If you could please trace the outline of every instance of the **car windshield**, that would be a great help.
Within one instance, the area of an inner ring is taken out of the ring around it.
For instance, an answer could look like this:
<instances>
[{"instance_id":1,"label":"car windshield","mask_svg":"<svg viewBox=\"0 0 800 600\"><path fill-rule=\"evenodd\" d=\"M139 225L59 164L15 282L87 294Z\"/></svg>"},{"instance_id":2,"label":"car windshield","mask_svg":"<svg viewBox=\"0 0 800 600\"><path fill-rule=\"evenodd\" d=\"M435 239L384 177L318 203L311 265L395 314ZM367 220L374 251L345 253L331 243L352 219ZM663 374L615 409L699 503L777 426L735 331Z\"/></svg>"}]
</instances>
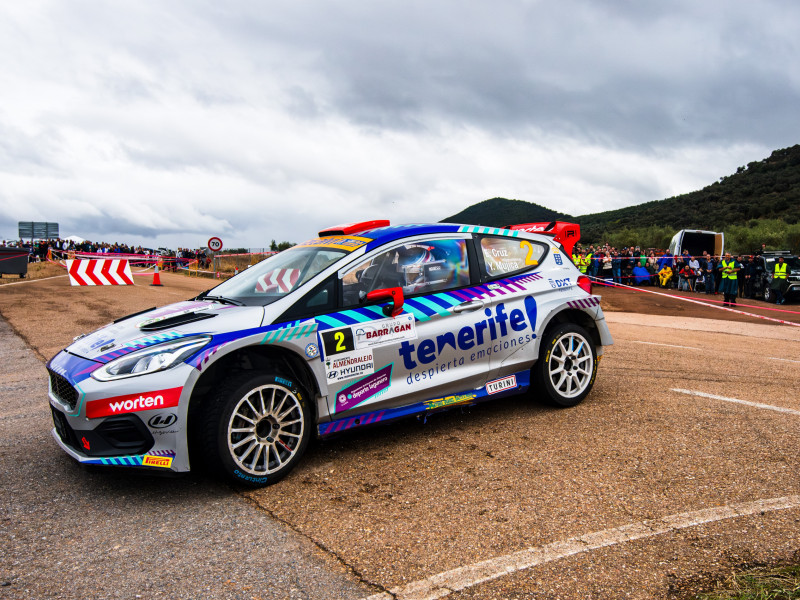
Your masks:
<instances>
[{"instance_id":1,"label":"car windshield","mask_svg":"<svg viewBox=\"0 0 800 600\"><path fill-rule=\"evenodd\" d=\"M307 281L347 254L347 251L328 247L298 246L279 253L241 272L232 278L209 291L204 297L248 305L266 305L275 302L301 286Z\"/></svg>"}]
</instances>

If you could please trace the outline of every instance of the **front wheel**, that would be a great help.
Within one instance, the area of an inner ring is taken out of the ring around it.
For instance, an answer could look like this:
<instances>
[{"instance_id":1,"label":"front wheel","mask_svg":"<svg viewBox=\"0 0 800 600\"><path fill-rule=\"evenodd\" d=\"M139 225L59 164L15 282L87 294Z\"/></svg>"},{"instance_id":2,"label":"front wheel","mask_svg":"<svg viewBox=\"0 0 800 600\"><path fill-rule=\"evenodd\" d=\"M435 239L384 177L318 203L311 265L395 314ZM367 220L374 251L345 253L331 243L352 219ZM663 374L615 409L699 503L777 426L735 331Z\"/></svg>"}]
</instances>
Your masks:
<instances>
[{"instance_id":1,"label":"front wheel","mask_svg":"<svg viewBox=\"0 0 800 600\"><path fill-rule=\"evenodd\" d=\"M284 377L243 373L224 382L207 406L203 416L202 443L206 460L211 467L236 482L253 487L260 487L277 482L292 470L303 454L309 442L312 424L307 392L296 382Z\"/></svg>"},{"instance_id":2,"label":"front wheel","mask_svg":"<svg viewBox=\"0 0 800 600\"><path fill-rule=\"evenodd\" d=\"M572 407L581 402L592 389L597 369L597 357L595 345L589 333L584 328L570 323L560 325L548 331L542 340L539 359L533 367L533 379L536 387L549 403L559 407Z\"/></svg>"}]
</instances>

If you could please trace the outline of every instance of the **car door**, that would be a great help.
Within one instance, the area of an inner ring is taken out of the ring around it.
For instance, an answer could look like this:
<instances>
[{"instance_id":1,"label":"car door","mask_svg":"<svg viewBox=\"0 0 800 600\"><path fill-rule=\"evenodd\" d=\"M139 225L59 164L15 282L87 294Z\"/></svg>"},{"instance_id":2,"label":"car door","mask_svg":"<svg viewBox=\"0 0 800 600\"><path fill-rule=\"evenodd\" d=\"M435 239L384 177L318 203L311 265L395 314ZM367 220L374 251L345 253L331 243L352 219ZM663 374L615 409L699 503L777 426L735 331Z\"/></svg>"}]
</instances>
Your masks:
<instances>
[{"instance_id":1,"label":"car door","mask_svg":"<svg viewBox=\"0 0 800 600\"><path fill-rule=\"evenodd\" d=\"M485 292L482 298L484 312L493 315L494 327L490 332L491 342L484 350L488 356L489 366L487 393L503 391L528 384L527 372L535 355L537 323L542 319L539 303L542 297L573 286L576 282L567 276L548 278L546 282L544 276L536 270L547 255L549 246L541 242L500 235L484 235L476 239L478 259L484 282L482 288ZM557 263L564 265L569 261L558 251ZM514 373L522 374L515 378Z\"/></svg>"},{"instance_id":2,"label":"car door","mask_svg":"<svg viewBox=\"0 0 800 600\"><path fill-rule=\"evenodd\" d=\"M478 352L489 340L487 318L470 289L479 274L474 270L475 256L469 235L455 236L451 234L418 238L393 243L364 256L362 261L340 272L341 311L318 317L321 346L325 363L328 401L333 419L430 401L432 407L469 401L474 398L473 391L485 385L489 357ZM363 298L369 291L402 288L404 302L401 313L393 317L383 311L388 304L364 305Z\"/></svg>"}]
</instances>

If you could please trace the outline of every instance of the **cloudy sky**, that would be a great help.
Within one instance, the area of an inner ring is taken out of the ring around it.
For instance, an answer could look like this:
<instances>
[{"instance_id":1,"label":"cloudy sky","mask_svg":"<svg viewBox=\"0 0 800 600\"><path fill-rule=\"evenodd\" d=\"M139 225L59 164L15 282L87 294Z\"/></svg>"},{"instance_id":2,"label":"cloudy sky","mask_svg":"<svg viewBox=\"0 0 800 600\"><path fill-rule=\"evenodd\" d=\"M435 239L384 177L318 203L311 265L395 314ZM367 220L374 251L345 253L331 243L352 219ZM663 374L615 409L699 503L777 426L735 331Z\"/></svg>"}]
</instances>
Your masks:
<instances>
[{"instance_id":1,"label":"cloudy sky","mask_svg":"<svg viewBox=\"0 0 800 600\"><path fill-rule=\"evenodd\" d=\"M389 217L394 223L441 219L494 195L525 200L576 215L641 203L699 189L743 165L800 141L800 4L794 0L684 0L653 2L634 0L440 0L302 1L282 2L31 0L1 3L0 28L0 238L16 238L18 221L57 221L62 235L150 245L201 246L214 234L228 247L262 247L272 239L299 241L334 223Z\"/></svg>"}]
</instances>

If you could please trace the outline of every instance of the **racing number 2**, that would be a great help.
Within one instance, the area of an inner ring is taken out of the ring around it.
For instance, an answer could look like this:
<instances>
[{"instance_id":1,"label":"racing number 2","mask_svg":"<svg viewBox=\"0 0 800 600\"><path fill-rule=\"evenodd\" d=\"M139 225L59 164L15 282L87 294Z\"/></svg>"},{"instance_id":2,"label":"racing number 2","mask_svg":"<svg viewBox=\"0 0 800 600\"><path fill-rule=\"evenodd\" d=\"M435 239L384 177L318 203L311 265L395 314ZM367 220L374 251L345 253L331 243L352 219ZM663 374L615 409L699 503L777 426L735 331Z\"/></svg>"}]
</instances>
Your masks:
<instances>
[{"instance_id":1,"label":"racing number 2","mask_svg":"<svg viewBox=\"0 0 800 600\"><path fill-rule=\"evenodd\" d=\"M341 353L355 350L352 330L350 327L341 329L323 332L321 334L325 356L329 356Z\"/></svg>"},{"instance_id":2,"label":"racing number 2","mask_svg":"<svg viewBox=\"0 0 800 600\"><path fill-rule=\"evenodd\" d=\"M334 333L334 340L336 341L335 352L342 352L346 351L344 343L345 341L345 336L343 332L339 331Z\"/></svg>"},{"instance_id":3,"label":"racing number 2","mask_svg":"<svg viewBox=\"0 0 800 600\"><path fill-rule=\"evenodd\" d=\"M538 261L533 258L534 249L532 244L525 240L520 241L520 249L527 249L527 254L525 258L525 265L538 265Z\"/></svg>"}]
</instances>

